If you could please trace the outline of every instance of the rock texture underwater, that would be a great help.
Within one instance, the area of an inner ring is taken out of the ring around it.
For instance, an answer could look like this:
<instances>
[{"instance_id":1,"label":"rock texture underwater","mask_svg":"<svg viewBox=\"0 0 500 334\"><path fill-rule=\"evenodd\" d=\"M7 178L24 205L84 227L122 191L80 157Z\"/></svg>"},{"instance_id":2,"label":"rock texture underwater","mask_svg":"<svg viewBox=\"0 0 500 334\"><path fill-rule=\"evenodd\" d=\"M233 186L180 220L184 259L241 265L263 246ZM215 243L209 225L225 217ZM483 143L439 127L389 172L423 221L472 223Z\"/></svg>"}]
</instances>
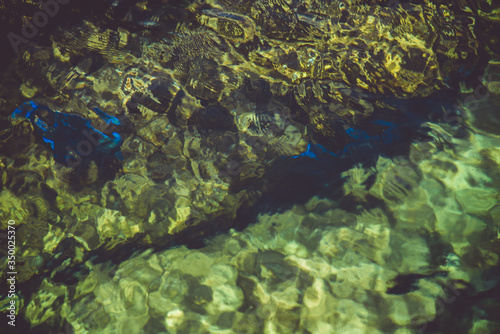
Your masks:
<instances>
[{"instance_id":1,"label":"rock texture underwater","mask_svg":"<svg viewBox=\"0 0 500 334\"><path fill-rule=\"evenodd\" d=\"M230 1L220 0L106 1L28 0L0 0L0 16L3 35L0 45L6 56L0 87L0 219L1 261L0 304L2 333L466 333L475 334L500 333L500 51L498 37L500 4L491 0L334 1L312 0ZM15 327L8 322L14 313Z\"/></svg>"}]
</instances>

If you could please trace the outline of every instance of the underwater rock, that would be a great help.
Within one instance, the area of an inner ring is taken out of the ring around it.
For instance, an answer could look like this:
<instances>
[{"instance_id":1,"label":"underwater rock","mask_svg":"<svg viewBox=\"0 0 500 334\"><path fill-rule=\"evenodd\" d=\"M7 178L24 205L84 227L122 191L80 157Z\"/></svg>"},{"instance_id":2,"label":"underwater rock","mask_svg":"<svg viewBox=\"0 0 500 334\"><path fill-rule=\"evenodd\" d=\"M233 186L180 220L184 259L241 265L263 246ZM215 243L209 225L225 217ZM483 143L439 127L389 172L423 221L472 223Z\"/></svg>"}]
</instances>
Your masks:
<instances>
[{"instance_id":1,"label":"underwater rock","mask_svg":"<svg viewBox=\"0 0 500 334\"><path fill-rule=\"evenodd\" d=\"M110 245L114 244L118 240L125 240L129 239L141 231L140 224L125 216L121 215L120 211L109 210L105 210L103 214L96 219L96 228L99 234L100 240L102 242L108 239L110 240Z\"/></svg>"},{"instance_id":2,"label":"underwater rock","mask_svg":"<svg viewBox=\"0 0 500 334\"><path fill-rule=\"evenodd\" d=\"M0 131L0 148L3 153L7 156L12 157L16 154L25 153L30 146L35 142L35 137L33 133L31 122L26 120L13 125L12 127L7 128Z\"/></svg>"},{"instance_id":3,"label":"underwater rock","mask_svg":"<svg viewBox=\"0 0 500 334\"><path fill-rule=\"evenodd\" d=\"M13 112L12 116L14 119L23 117L30 120L35 130L50 147L53 151L55 160L61 163L74 167L78 165L83 159L90 159L101 160L108 159L112 156L120 157L120 148L122 141L121 137L118 133L113 132L108 135L92 126L91 122L77 115L67 114L51 110L47 107L30 101L25 103ZM94 111L109 125L120 125L120 121L117 118L110 116L95 108Z\"/></svg>"},{"instance_id":4,"label":"underwater rock","mask_svg":"<svg viewBox=\"0 0 500 334\"><path fill-rule=\"evenodd\" d=\"M2 201L2 209L1 213L2 223L2 229L7 229L7 223L9 219L21 221L25 221L29 214L27 210L22 209L22 200L13 195L9 190L4 189L0 193L0 198Z\"/></svg>"},{"instance_id":5,"label":"underwater rock","mask_svg":"<svg viewBox=\"0 0 500 334\"><path fill-rule=\"evenodd\" d=\"M35 326L43 323L52 325L54 327L58 327L62 324L57 322L61 320L54 317L55 312L61 312L63 306L68 297L68 291L67 287L58 284L54 284L47 280L44 280L41 285L45 292L32 299L31 301L27 306L26 314L31 323ZM58 299L60 302L56 302Z\"/></svg>"},{"instance_id":6,"label":"underwater rock","mask_svg":"<svg viewBox=\"0 0 500 334\"><path fill-rule=\"evenodd\" d=\"M370 189L370 193L375 196L385 200L388 202L400 202L404 198L412 195L420 180L420 176L419 174L412 164L407 161L401 160L393 161L384 157L380 157L377 162L377 178L374 185Z\"/></svg>"},{"instance_id":7,"label":"underwater rock","mask_svg":"<svg viewBox=\"0 0 500 334\"><path fill-rule=\"evenodd\" d=\"M201 333L208 330L260 333L268 329L277 331L302 330L328 332L355 330L383 333L389 328L396 332L409 333L435 319L439 312L438 306L452 281L444 275L426 274L431 270L425 236L418 235L419 226L398 228L388 233L388 223L376 209L362 217L356 217L349 225L338 227L324 222L342 215L333 202L315 200L282 213L262 215L256 224L243 231L218 236L201 250L190 250L184 246L156 252L146 250L118 265L108 263L96 264L88 263L90 271L77 285L75 300L65 299L63 318L75 328L104 331L124 326L136 332L149 328L147 322L155 321L156 331ZM387 293L401 274L419 277L407 292ZM301 245L300 231L307 228L323 238L317 250ZM88 312L89 307L106 315L109 320L100 322ZM327 215L323 216L316 209L315 219L303 219L321 205ZM39 318L41 310L30 309L32 319ZM311 253L304 255L295 248L307 248ZM37 300L44 296L40 290L33 298ZM225 252L237 244L236 253ZM274 225L278 234L268 233ZM459 267L455 267L455 272L465 272ZM134 325L129 324L125 319L133 319ZM288 228L297 232L287 233Z\"/></svg>"},{"instance_id":8,"label":"underwater rock","mask_svg":"<svg viewBox=\"0 0 500 334\"><path fill-rule=\"evenodd\" d=\"M459 203L462 205L464 212L469 213L475 214L484 215L494 206L499 203L499 198L497 192L491 189L473 188L467 189L462 189L456 193L456 197Z\"/></svg>"}]
</instances>

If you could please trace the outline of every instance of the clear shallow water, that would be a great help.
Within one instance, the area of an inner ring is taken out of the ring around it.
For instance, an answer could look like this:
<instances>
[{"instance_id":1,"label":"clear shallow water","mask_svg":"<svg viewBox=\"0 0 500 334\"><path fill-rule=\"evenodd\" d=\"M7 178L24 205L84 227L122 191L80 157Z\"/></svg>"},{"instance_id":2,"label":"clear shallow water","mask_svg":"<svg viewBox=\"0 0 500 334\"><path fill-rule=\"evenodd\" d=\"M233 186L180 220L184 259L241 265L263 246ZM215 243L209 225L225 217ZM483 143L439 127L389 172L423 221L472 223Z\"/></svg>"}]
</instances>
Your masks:
<instances>
[{"instance_id":1,"label":"clear shallow water","mask_svg":"<svg viewBox=\"0 0 500 334\"><path fill-rule=\"evenodd\" d=\"M321 87L312 85L313 99L298 88L298 104L282 102L287 81L309 72L272 67L284 59L292 66L293 47L283 57L257 51L267 61L240 63L211 46L194 33L172 42L178 51L195 43L213 51L223 70L224 88L204 71L216 71L213 63L202 57L202 66L187 52L186 59L174 59L175 69L154 67L162 43L146 44L147 62L123 54L123 50L96 37L110 37L90 24L81 30L96 38L70 40L70 30L63 37L74 52L90 49L104 58L61 55L62 45L30 48L23 60L34 71L28 75L20 62L22 82L10 85L17 92L6 99L7 86L3 87L1 104L9 116L22 100L36 99L60 111L58 127L50 123L50 111L25 121L1 118L9 129L1 132L2 224L12 218L19 222L18 292L15 298L19 312L17 328L5 327L11 333L499 333L499 305L500 201L500 97L498 63L494 59L475 87L462 84L458 96L447 88L427 98L400 99L379 95L380 101L336 81L339 104L328 102L330 112L322 113ZM78 130L98 130L123 153L111 165L106 156L106 141L94 145L101 157L72 167L54 161L54 133L69 136L57 140L80 144L82 137L75 137L67 121L73 113L79 115ZM368 112L380 106L366 124L344 128L338 142L320 137L331 135L328 115L359 115L352 98ZM250 38L249 18L214 10L203 10L204 24L213 28L213 20L230 19L248 28L245 40ZM284 83L275 99L263 79L245 83L245 90L235 90L240 78L228 69L261 76L274 83ZM382 81L380 86L398 95L417 91L422 81L402 90L401 82L393 86ZM304 108L312 123L307 125L293 110ZM218 89L235 92L221 99L222 107L210 99L220 98ZM0 307L5 313L10 297L2 296ZM183 79L186 63L198 70L188 70L189 81ZM55 96L43 89L47 82L58 92ZM233 36L228 40L235 45L245 42ZM105 112L91 113L96 102ZM299 16L317 28L322 24ZM398 71L397 79L412 81ZM393 114L405 113L404 122ZM236 145L239 156L231 155ZM340 144L347 138L356 142Z\"/></svg>"},{"instance_id":2,"label":"clear shallow water","mask_svg":"<svg viewBox=\"0 0 500 334\"><path fill-rule=\"evenodd\" d=\"M497 319L498 303L498 247L500 219L498 171L500 160L500 138L468 129L457 139L454 134L458 128L443 124L428 124L433 140L413 143L408 156L379 157L375 165L369 167L355 166L342 173L344 195L338 201L315 196L280 213L263 213L248 227L240 231L233 230L207 240L207 245L198 249L189 249L183 246L156 252L151 250L139 251L133 257L118 264L87 262L88 271L71 290L63 284L43 283L40 291L34 293L26 307L29 321L35 324L45 322L56 298L61 300L61 317L80 333L417 333L494 333L499 330Z\"/></svg>"}]
</instances>

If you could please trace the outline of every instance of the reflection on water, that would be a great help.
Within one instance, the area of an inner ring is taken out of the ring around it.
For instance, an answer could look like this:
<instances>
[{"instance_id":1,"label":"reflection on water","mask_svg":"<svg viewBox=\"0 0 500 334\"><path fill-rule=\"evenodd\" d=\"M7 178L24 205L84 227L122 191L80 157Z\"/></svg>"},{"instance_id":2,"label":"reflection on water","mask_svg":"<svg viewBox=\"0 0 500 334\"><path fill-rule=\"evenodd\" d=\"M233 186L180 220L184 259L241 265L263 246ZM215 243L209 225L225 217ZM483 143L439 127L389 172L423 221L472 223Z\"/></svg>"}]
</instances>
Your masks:
<instances>
[{"instance_id":1,"label":"reflection on water","mask_svg":"<svg viewBox=\"0 0 500 334\"><path fill-rule=\"evenodd\" d=\"M81 5L63 7L81 20L68 25L54 13L52 26L25 45L6 71L0 90L0 225L3 232L13 220L16 224L16 293L5 296L6 271L2 270L0 310L8 314L12 299L17 311L17 326L0 323L10 333L490 333L500 332L499 314L500 194L500 70L495 45L485 34L494 30L496 11L484 1L468 6L440 2L326 1L216 1L208 3L167 1L163 3L115 1L100 12L82 10ZM37 9L32 3L18 0L9 14ZM2 248L2 263L8 264L7 248Z\"/></svg>"},{"instance_id":2,"label":"reflection on water","mask_svg":"<svg viewBox=\"0 0 500 334\"><path fill-rule=\"evenodd\" d=\"M260 215L254 224L241 231L231 231L211 239L201 249L189 249L183 246L158 252L144 251L119 264L87 262L89 273L80 278L73 293L67 287L45 281L41 292L35 293L28 307L30 323L45 322L44 315L53 305L44 301L46 294L64 299L64 317L73 327L92 332L197 333L422 333L492 333L500 329L495 321L498 305L488 292L482 300L473 297L492 290L498 282L499 194L498 172L500 164L500 139L467 131L467 139L459 139L446 132L450 127L432 124L434 141L412 143L409 157L379 158L375 166L368 168L356 166L343 173L345 196L354 198L358 207L346 209L341 201L313 197L305 205L296 205L282 213ZM470 303L460 319L450 320L449 311L462 308L464 303Z\"/></svg>"}]
</instances>

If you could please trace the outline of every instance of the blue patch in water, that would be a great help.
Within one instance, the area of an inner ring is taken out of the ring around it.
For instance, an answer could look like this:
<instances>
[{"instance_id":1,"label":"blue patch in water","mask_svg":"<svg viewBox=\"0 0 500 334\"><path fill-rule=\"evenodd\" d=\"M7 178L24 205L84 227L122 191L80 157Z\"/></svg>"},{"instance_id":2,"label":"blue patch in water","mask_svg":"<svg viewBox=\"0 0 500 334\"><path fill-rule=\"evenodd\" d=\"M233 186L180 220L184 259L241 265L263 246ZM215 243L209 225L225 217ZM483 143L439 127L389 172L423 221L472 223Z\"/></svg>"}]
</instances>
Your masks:
<instances>
[{"instance_id":1,"label":"blue patch in water","mask_svg":"<svg viewBox=\"0 0 500 334\"><path fill-rule=\"evenodd\" d=\"M311 148L312 144L310 143L309 143L306 151L298 155L290 157L293 158L305 157L317 159L317 155L313 152L312 153Z\"/></svg>"},{"instance_id":2,"label":"blue patch in water","mask_svg":"<svg viewBox=\"0 0 500 334\"><path fill-rule=\"evenodd\" d=\"M114 132L108 135L94 128L89 120L77 115L64 113L52 110L46 106L38 104L32 101L28 101L19 106L12 114L12 118L25 118L30 120L36 132L42 137L44 142L48 144L53 151L55 160L61 163L65 163L71 166L75 166L83 159L91 159L103 161L115 157L122 159L120 148L123 141L121 137L118 133ZM120 121L115 117L108 115L96 108L93 110L109 125L121 125Z\"/></svg>"},{"instance_id":3,"label":"blue patch in water","mask_svg":"<svg viewBox=\"0 0 500 334\"><path fill-rule=\"evenodd\" d=\"M381 120L377 120L372 123L377 125L386 126L387 128L379 135L373 136L369 136L367 132L359 129L349 128L344 131L356 141L348 144L347 144L339 154L336 154L328 150L319 144L313 144L309 143L307 150L299 155L293 156L290 158L303 158L301 157L312 158L318 160L320 155L327 154L336 157L348 156L358 151L365 149L371 149L393 143L395 141L400 137L398 131L397 125L394 123Z\"/></svg>"}]
</instances>

